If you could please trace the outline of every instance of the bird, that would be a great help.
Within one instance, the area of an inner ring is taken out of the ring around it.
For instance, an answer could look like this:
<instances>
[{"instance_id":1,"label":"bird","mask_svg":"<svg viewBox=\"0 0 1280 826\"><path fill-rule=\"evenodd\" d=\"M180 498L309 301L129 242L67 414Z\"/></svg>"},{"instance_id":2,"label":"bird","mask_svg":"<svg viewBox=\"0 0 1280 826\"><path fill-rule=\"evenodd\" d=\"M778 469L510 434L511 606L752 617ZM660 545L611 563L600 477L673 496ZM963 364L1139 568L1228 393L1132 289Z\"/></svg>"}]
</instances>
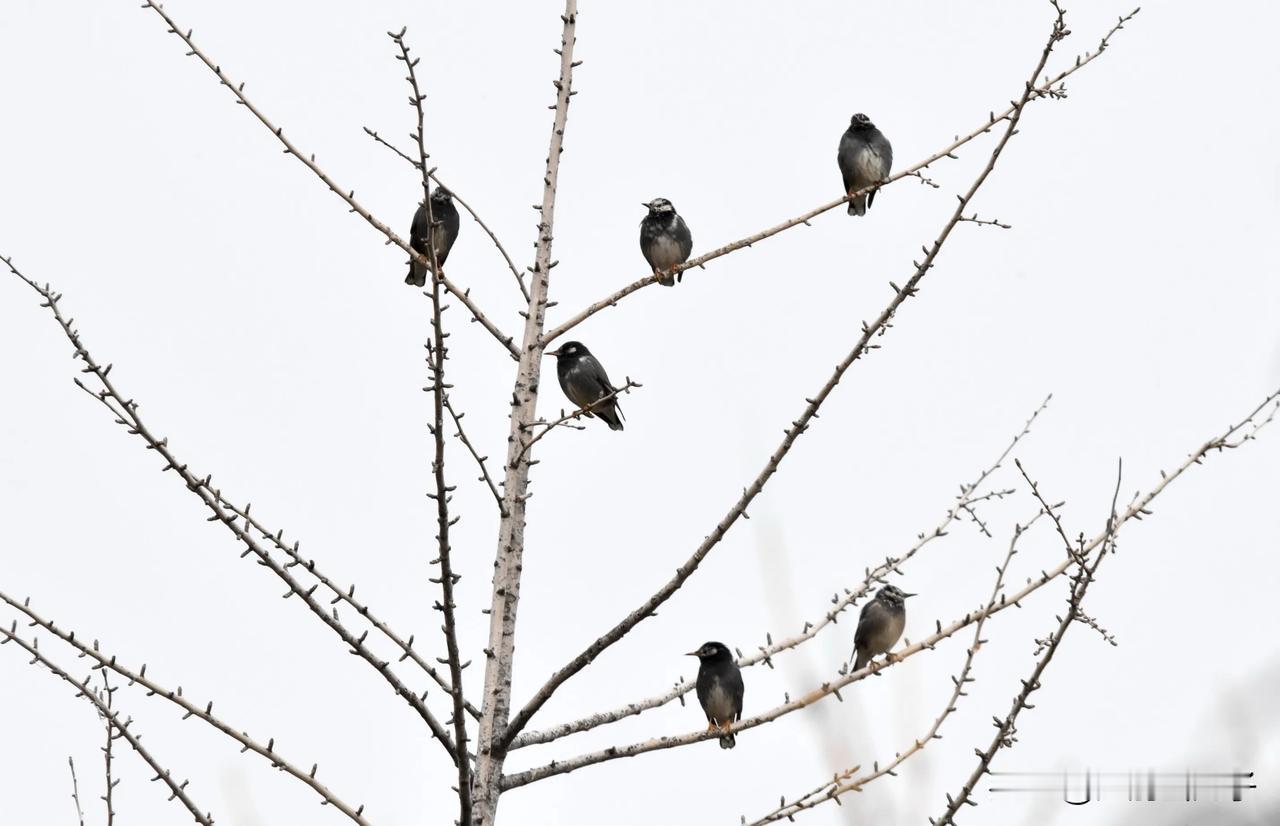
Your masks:
<instances>
[{"instance_id":1,"label":"bird","mask_svg":"<svg viewBox=\"0 0 1280 826\"><path fill-rule=\"evenodd\" d=\"M849 128L844 133L839 144L837 160L842 176L846 195L880 182L888 176L892 165L892 149L890 143L865 114L857 113L852 116ZM848 201L848 215L864 215L874 200L876 189Z\"/></svg>"},{"instance_id":2,"label":"bird","mask_svg":"<svg viewBox=\"0 0 1280 826\"><path fill-rule=\"evenodd\" d=\"M617 389L613 387L602 365L584 345L576 341L565 342L559 349L546 353L557 358L557 374L561 388L570 401L582 408L586 408L606 396L617 393ZM612 431L624 430L620 408L615 395L584 414L589 417L597 416L606 422Z\"/></svg>"},{"instance_id":3,"label":"bird","mask_svg":"<svg viewBox=\"0 0 1280 826\"><path fill-rule=\"evenodd\" d=\"M687 655L698 657L700 662L696 683L696 694L708 721L708 731L719 729L722 733L719 740L722 749L732 749L736 744L735 735L728 731L734 723L741 720L744 694L744 686L740 670L730 650L723 643L711 641Z\"/></svg>"},{"instance_id":4,"label":"bird","mask_svg":"<svg viewBox=\"0 0 1280 826\"><path fill-rule=\"evenodd\" d=\"M640 222L640 247L643 255L655 274L666 271L688 260L692 249L692 237L687 225L670 202L664 198L657 198L641 205L647 207L648 213ZM682 272L673 277L669 274L658 281L665 286L674 286L676 280L682 278Z\"/></svg>"},{"instance_id":5,"label":"bird","mask_svg":"<svg viewBox=\"0 0 1280 826\"><path fill-rule=\"evenodd\" d=\"M442 270L449 253L458 236L460 227L460 217L449 190L438 186L430 194L430 213L426 200L419 206L413 218L410 233L410 249L431 260L433 244L435 260ZM404 283L419 287L424 287L430 267L415 260L410 261L408 274Z\"/></svg>"},{"instance_id":6,"label":"bird","mask_svg":"<svg viewBox=\"0 0 1280 826\"><path fill-rule=\"evenodd\" d=\"M892 585L886 585L862 609L855 634L855 659L852 668L853 672L859 670L876 656L889 651L902 635L905 625L905 599L916 594L906 593Z\"/></svg>"}]
</instances>

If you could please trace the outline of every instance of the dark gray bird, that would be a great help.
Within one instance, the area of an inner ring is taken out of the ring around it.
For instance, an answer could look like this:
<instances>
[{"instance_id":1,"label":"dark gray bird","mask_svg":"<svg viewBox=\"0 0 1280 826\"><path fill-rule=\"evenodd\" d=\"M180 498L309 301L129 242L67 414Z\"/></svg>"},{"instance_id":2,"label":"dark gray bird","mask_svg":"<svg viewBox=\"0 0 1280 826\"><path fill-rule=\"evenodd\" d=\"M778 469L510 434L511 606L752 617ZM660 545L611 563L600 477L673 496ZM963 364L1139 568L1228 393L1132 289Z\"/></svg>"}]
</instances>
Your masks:
<instances>
[{"instance_id":1,"label":"dark gray bird","mask_svg":"<svg viewBox=\"0 0 1280 826\"><path fill-rule=\"evenodd\" d=\"M692 249L692 239L690 231L671 203L666 198L657 198L642 205L648 208L648 213L640 224L640 247L646 260L655 273L663 272L688 260ZM658 281L665 286L674 286L676 280L682 278L682 271L673 278L669 276Z\"/></svg>"},{"instance_id":2,"label":"dark gray bird","mask_svg":"<svg viewBox=\"0 0 1280 826\"><path fill-rule=\"evenodd\" d=\"M578 407L584 408L615 391L603 367L584 345L575 341L571 341L546 354L557 357L557 373L560 385L566 396ZM612 430L619 431L623 430L621 411L615 396L584 414L589 417L598 416L607 423Z\"/></svg>"},{"instance_id":3,"label":"dark gray bird","mask_svg":"<svg viewBox=\"0 0 1280 826\"><path fill-rule=\"evenodd\" d=\"M839 144L837 160L842 176L846 195L879 182L888 177L892 164L892 149L890 143L865 114L859 113L852 116L850 125L843 135ZM876 189L869 193L860 195L850 201L847 214L863 216L874 200Z\"/></svg>"},{"instance_id":4,"label":"dark gray bird","mask_svg":"<svg viewBox=\"0 0 1280 826\"><path fill-rule=\"evenodd\" d=\"M894 585L886 585L862 609L855 635L855 660L852 667L853 672L859 670L875 657L889 651L902 635L905 625L905 599L915 595L903 592Z\"/></svg>"},{"instance_id":5,"label":"dark gray bird","mask_svg":"<svg viewBox=\"0 0 1280 826\"><path fill-rule=\"evenodd\" d=\"M730 749L736 745L735 735L727 732L733 723L740 721L743 707L744 687L740 670L728 648L720 642L708 642L687 655L699 657L700 664L696 682L696 694L708 720L708 731L719 729L724 732L719 739L721 748Z\"/></svg>"},{"instance_id":6,"label":"dark gray bird","mask_svg":"<svg viewBox=\"0 0 1280 826\"><path fill-rule=\"evenodd\" d=\"M413 219L410 232L410 248L429 259L432 254L430 245L434 244L435 259L442 270L449 253L458 236L460 227L460 216L454 205L450 191L438 186L430 195L430 215L425 201L418 207ZM430 267L411 259L410 268L405 283L420 287L425 286ZM433 235L429 240L428 231ZM432 218L436 224L432 228Z\"/></svg>"}]
</instances>

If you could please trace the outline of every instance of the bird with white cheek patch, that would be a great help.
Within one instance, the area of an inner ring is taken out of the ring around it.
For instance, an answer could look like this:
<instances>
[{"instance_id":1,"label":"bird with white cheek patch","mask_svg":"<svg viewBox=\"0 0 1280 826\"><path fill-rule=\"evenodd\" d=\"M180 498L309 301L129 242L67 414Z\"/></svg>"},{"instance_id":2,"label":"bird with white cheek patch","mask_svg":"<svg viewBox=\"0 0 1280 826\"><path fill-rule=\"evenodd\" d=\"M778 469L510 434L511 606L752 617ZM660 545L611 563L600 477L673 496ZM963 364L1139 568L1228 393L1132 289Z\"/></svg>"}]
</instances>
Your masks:
<instances>
[{"instance_id":1,"label":"bird with white cheek patch","mask_svg":"<svg viewBox=\"0 0 1280 826\"><path fill-rule=\"evenodd\" d=\"M642 205L648 208L648 213L640 223L640 247L647 262L655 274L665 273L666 277L659 278L659 282L665 286L672 286L682 278L682 271L673 277L669 274L670 269L687 261L692 249L691 233L684 220L675 210L671 202L664 198L656 198Z\"/></svg>"},{"instance_id":2,"label":"bird with white cheek patch","mask_svg":"<svg viewBox=\"0 0 1280 826\"><path fill-rule=\"evenodd\" d=\"M887 139L865 114L859 113L852 116L850 125L841 138L837 159L846 195L879 183L888 177L892 164L892 147ZM873 189L868 193L861 194L849 201L848 214L862 216L873 203L877 190Z\"/></svg>"},{"instance_id":3,"label":"bird with white cheek patch","mask_svg":"<svg viewBox=\"0 0 1280 826\"><path fill-rule=\"evenodd\" d=\"M735 736L730 730L733 724L741 720L743 706L744 688L741 672L730 650L722 643L712 641L687 655L699 657L700 664L696 682L696 694L708 721L708 731L719 729L722 733L719 740L722 749L732 749L736 744Z\"/></svg>"}]
</instances>

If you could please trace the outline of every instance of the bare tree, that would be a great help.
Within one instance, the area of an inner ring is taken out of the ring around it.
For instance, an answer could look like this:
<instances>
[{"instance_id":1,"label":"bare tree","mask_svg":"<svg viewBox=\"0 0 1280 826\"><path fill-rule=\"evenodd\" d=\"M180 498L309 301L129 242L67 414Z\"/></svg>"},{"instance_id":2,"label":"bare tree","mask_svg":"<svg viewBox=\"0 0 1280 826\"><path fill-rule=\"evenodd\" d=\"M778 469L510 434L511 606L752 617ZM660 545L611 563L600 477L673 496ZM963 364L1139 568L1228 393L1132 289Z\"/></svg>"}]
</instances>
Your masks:
<instances>
[{"instance_id":1,"label":"bare tree","mask_svg":"<svg viewBox=\"0 0 1280 826\"><path fill-rule=\"evenodd\" d=\"M252 510L181 459L139 414L139 405L112 377L112 364L96 360L62 307L63 295L3 257L12 274L37 294L71 344L82 374L74 382L145 446L232 536L245 556L251 556L351 652L373 670L411 710L454 766L458 824L481 826L495 823L503 794L539 781L609 761L695 744L721 735L719 731L664 732L512 772L505 767L511 753L614 723L683 698L694 686L682 682L665 692L535 730L531 724L556 692L675 596L749 509L856 362L880 347L909 299L919 294L956 229L965 223L1008 229L1000 220L978 217L973 203L1033 106L1065 97L1065 79L1096 60L1137 10L1122 17L1097 45L1054 73L1048 68L1060 43L1069 35L1064 10L1055 2L1047 39L1011 102L927 157L903 167L882 181L695 257L665 273L646 275L549 325L558 183L573 98L578 11L576 0L565 0L535 250L527 280L489 225L449 187L494 244L520 291L525 328L517 335L502 330L461 285L444 275L434 245L417 252L324 169L271 119L163 7L149 0L143 4L277 141L382 238L430 269L431 335L426 349L431 399L431 497L435 507L434 608L440 612L444 655L433 664L413 636L397 632L367 603ZM925 173L988 135L995 136L984 162L918 260L906 267L879 313L862 325L830 376L806 401L754 478L674 571L651 595L619 616L599 618L601 631L522 702L511 696L531 483L537 443L556 431L578 427L597 405L642 386L631 379L597 403L555 417L539 413L543 358L551 344L592 316L666 277L698 268L819 217L860 196L908 178L938 187ZM856 672L840 666L799 696L748 715L731 727L739 731L776 722L922 653L967 628L973 637L943 708L911 743L882 765L833 768L832 778L750 821L759 824L788 819L887 776L937 738L945 721L958 710L990 621L1056 581L1066 582L1068 610L1042 646L1042 655L971 775L947 801L938 823L950 823L1000 750L1012 744L1016 721L1069 628L1081 623L1109 636L1080 606L1102 560L1115 551L1117 534L1126 523L1149 514L1150 503L1181 475L1213 454L1242 445L1274 418L1280 394L1272 394L1241 420L1203 443L1180 466L1118 510L1114 503L1101 531L1072 540L1058 512L1023 469L1019 485L1035 498L1036 513L1013 529L989 594L971 610ZM12 620L3 638L92 703L108 727L105 754L107 823L113 820L112 741L123 738L198 823L214 822L146 748L117 710L106 674L111 671L138 692L179 708L183 719L196 718L310 790L323 803L356 823L371 823L362 804L350 803L317 779L318 765L278 751L274 739L254 738L212 709L149 677L146 664L136 669L38 612L28 600L0 592ZM450 302L457 302L515 362L505 453L500 472L478 446L485 440L464 429L465 412L449 396L456 378L448 373ZM487 642L479 653L462 650L455 587L461 575L450 532L455 522L448 462L452 453L472 464L496 505L496 538ZM1016 493L992 482L1039 415L1038 409L998 457L960 491L937 525L923 532L914 545L866 570L863 582L841 594L799 633L738 654L743 668L764 664L809 642L961 521L970 520L988 537L993 531L979 514L983 503ZM365 132L416 170L429 211L432 181L441 186L428 151L425 94L405 29L388 34L407 74L416 145L407 153L367 126ZM1033 526L1051 524L1064 545L1059 562L1014 587L1006 577L1021 539ZM86 659L104 678L98 694L39 647L39 639L53 640L60 655ZM478 694L465 691L472 662L484 663ZM443 691L444 700L430 700L424 685ZM461 448L450 451L450 430Z\"/></svg>"}]
</instances>

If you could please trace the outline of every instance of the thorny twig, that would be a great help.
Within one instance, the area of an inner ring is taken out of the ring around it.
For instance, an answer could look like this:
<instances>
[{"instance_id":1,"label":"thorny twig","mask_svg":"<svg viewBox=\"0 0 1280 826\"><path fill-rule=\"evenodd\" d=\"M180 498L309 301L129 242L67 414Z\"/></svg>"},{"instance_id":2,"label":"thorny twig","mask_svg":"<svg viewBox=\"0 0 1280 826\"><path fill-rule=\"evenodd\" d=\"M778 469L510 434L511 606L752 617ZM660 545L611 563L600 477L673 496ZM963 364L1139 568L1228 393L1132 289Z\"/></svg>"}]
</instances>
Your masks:
<instances>
[{"instance_id":1,"label":"thorny twig","mask_svg":"<svg viewBox=\"0 0 1280 826\"><path fill-rule=\"evenodd\" d=\"M461 205L473 219L490 238L516 280L520 290L527 303L529 299L528 289L524 282L523 276L492 229L484 222L476 211L450 186L441 181L434 169L428 169L428 176L450 193L454 201ZM366 126L362 130L378 143L384 146L416 168L421 169L421 164Z\"/></svg>"},{"instance_id":2,"label":"thorny twig","mask_svg":"<svg viewBox=\"0 0 1280 826\"><path fill-rule=\"evenodd\" d=\"M955 815L963 804L977 806L970 796L983 775L989 771L990 764L1000 749L1010 747L1016 742L1016 720L1023 709L1032 708L1028 701L1030 694L1041 687L1041 678L1067 631L1075 621L1087 589L1093 581L1100 563L1114 547L1115 533L1119 526L1116 509L1122 474L1122 464L1118 464L1116 484L1102 548L1090 565L1081 564L1072 581L1067 611L1043 649L1028 679L1022 680L1022 689L1015 697L1010 710L1004 719L992 718L997 732L985 751L974 750L980 761L957 795L947 795L947 807L939 819L929 818L932 826L949 826L955 822Z\"/></svg>"},{"instance_id":3,"label":"thorny twig","mask_svg":"<svg viewBox=\"0 0 1280 826\"><path fill-rule=\"evenodd\" d=\"M244 83L234 84L216 63L194 44L191 29L183 31L161 6L151 0L146 0L141 7L151 9L169 25L169 31L181 39L189 50L186 55L196 57L209 68L232 93L239 104L244 105L276 138L284 146L284 151L300 161L349 206L351 211L357 214L394 244L400 247L414 260L425 265L429 263L426 257L416 252L386 224L375 217L354 198L354 190L344 190L316 163L314 154L305 156L283 133L283 128L275 126L243 93ZM500 330L469 297L468 292L441 275L441 281L444 287L464 304L478 322L516 359L519 355L511 337Z\"/></svg>"},{"instance_id":4,"label":"thorny twig","mask_svg":"<svg viewBox=\"0 0 1280 826\"><path fill-rule=\"evenodd\" d=\"M419 153L424 199L428 214L428 259L431 265L432 287L430 295L432 312L432 338L427 347L433 407L433 423L430 427L434 451L432 470L435 492L427 495L435 501L437 521L437 556L431 563L439 565L439 576L436 580L441 587L441 601L434 606L443 613L447 661L450 670L454 758L458 774L459 826L471 826L471 764L467 749L468 739L462 681L463 664L458 643L454 586L461 577L453 572L450 527L456 519L451 520L448 506L452 491L445 478L444 403L446 393L445 362L448 357L442 318L441 269L435 242L435 217L432 212L425 134L424 94L420 91L416 74L417 58L412 58L404 36L407 30L403 28L397 33L387 32L400 51L398 58L406 65L407 79L412 91L411 104L415 112L417 128L414 134Z\"/></svg>"},{"instance_id":5,"label":"thorny twig","mask_svg":"<svg viewBox=\"0 0 1280 826\"><path fill-rule=\"evenodd\" d=\"M81 805L78 792L78 784L73 757L68 756L68 760L72 782L73 790L73 795L72 795L78 818L79 826L85 826L83 811Z\"/></svg>"},{"instance_id":6,"label":"thorny twig","mask_svg":"<svg viewBox=\"0 0 1280 826\"><path fill-rule=\"evenodd\" d=\"M16 634L16 629L0 627L0 633L4 638L0 645L12 642L32 656L30 663L40 665L78 690L77 696L81 696L93 703L99 713L130 745L155 773L152 781L161 780L171 791L170 799L178 799L197 822L203 826L213 826L212 815L200 811L186 791L188 780L179 782L173 779L169 770L164 768L148 750L142 746L138 738L130 729L132 720L119 720L118 713L108 708L103 700L83 681L77 680L38 651L38 640L29 642Z\"/></svg>"},{"instance_id":7,"label":"thorny twig","mask_svg":"<svg viewBox=\"0 0 1280 826\"><path fill-rule=\"evenodd\" d=\"M15 268L11 259L0 257L11 271L40 295L67 337L76 349L72 357L85 362L81 372L93 375L101 389L96 392L78 378L74 380L77 386L112 412L117 423L126 428L131 435L136 435L167 462L161 471L174 471L212 514L207 520L223 523L246 548L242 556L252 554L288 586L284 599L297 595L316 616L332 630L359 656L371 665L419 715L450 754L456 756L450 736L419 696L405 686L386 661L378 657L364 643L367 631L359 639L313 597L318 585L306 588L254 538L248 526L239 524L239 514L222 506L222 493L211 486L211 476L200 478L176 458L168 446L168 439L155 437L141 419L136 402L120 394L109 377L113 365L103 366L96 362L83 345L71 319L64 318L59 307L61 296L46 285L42 287Z\"/></svg>"},{"instance_id":8,"label":"thorny twig","mask_svg":"<svg viewBox=\"0 0 1280 826\"><path fill-rule=\"evenodd\" d=\"M325 804L333 807L361 826L368 826L368 822L362 817L364 806L353 807L342 801L316 779L318 766L313 764L309 772L290 762L276 750L274 737L265 745L252 738L245 732L232 726L213 714L213 701L202 706L186 698L180 685L176 690L166 688L147 676L147 667L144 663L137 672L121 664L116 656L102 653L95 640L93 645L84 644L74 631L65 631L30 607L30 599L18 600L0 591L0 600L27 617L31 626L40 628L75 649L79 657L91 659L95 669L113 671L133 685L138 685L147 690L147 695L161 697L183 710L183 718L196 717L236 742L242 752L252 752L266 758L273 767L303 782L317 793Z\"/></svg>"},{"instance_id":9,"label":"thorny twig","mask_svg":"<svg viewBox=\"0 0 1280 826\"><path fill-rule=\"evenodd\" d=\"M980 637L988 614L984 614L975 624L973 640L967 652L959 675L951 677L954 687L940 715L936 717L923 737L915 740L908 748L895 754L894 759L882 766L877 762L870 773L854 778L861 766L855 766L835 774L831 780L788 804L783 798L776 808L746 826L759 826L784 819L793 820L795 814L815 807L831 799L840 804L839 796L851 791L860 791L873 781L887 775L894 775L899 766L935 739L941 739L939 732L946 719L956 711L959 698L966 695L965 686L975 680L970 675L977 652L987 641ZM1043 513L1039 513L1024 524L1016 524L1003 563L996 568L997 576L987 603L988 610L1002 598L1001 591L1005 575L1017 550L1017 544L1024 533L1032 527Z\"/></svg>"},{"instance_id":10,"label":"thorny twig","mask_svg":"<svg viewBox=\"0 0 1280 826\"><path fill-rule=\"evenodd\" d=\"M531 430L536 427L544 428L531 438L528 443L523 446L521 454L526 454L532 447L538 441L551 431L559 427L574 427L568 422L576 421L584 416L588 416L622 394L629 393L631 389L643 387L643 385L627 377L623 386L616 388L587 405L580 407L569 413L564 413L557 419L553 421L547 421L543 420L532 422L525 426L525 430Z\"/></svg>"}]
</instances>

